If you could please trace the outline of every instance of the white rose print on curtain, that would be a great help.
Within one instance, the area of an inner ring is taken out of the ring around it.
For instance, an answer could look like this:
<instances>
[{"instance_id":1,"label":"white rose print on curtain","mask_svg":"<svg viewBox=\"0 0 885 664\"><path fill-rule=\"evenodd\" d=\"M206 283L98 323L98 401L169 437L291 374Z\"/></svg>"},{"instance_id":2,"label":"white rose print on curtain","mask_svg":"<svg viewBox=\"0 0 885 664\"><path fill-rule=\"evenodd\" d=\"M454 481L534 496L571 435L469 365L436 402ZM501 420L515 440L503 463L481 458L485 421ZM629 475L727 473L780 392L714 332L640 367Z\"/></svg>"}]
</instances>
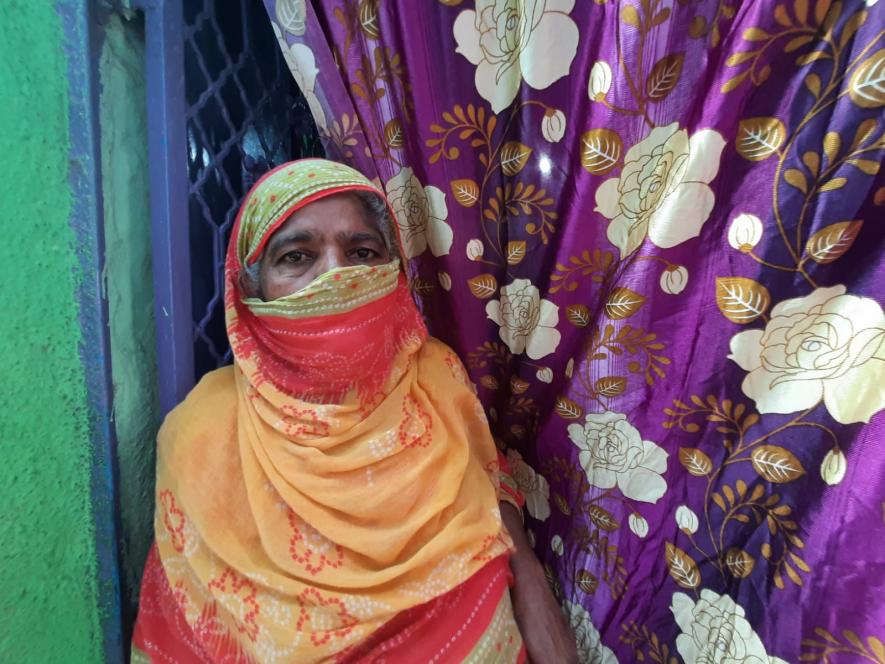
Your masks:
<instances>
[{"instance_id":1,"label":"white rose print on curtain","mask_svg":"<svg viewBox=\"0 0 885 664\"><path fill-rule=\"evenodd\" d=\"M287 31L297 36L301 36L305 34L306 28L306 16L307 14L305 0L278 0L276 4L276 9L275 16L281 27Z\"/></svg>"},{"instance_id":2,"label":"white rose print on curtain","mask_svg":"<svg viewBox=\"0 0 885 664\"><path fill-rule=\"evenodd\" d=\"M499 113L513 102L523 80L534 89L544 89L568 74L577 49L579 34L576 24L568 15L574 7L574 0L477 0L475 10L465 10L458 15L454 25L454 36L458 44L457 50L476 66L475 83L478 93L490 103L494 112Z\"/></svg>"},{"instance_id":3,"label":"white rose print on curtain","mask_svg":"<svg viewBox=\"0 0 885 664\"><path fill-rule=\"evenodd\" d=\"M697 236L713 209L714 195L709 183L716 177L725 140L715 130L703 129L690 136L674 122L666 127L657 127L643 140L628 150L620 176L607 179L596 191L596 210L610 220L607 232L609 240L618 247L623 258L637 250L647 236L658 247L669 248Z\"/></svg>"},{"instance_id":4,"label":"white rose print on curtain","mask_svg":"<svg viewBox=\"0 0 885 664\"><path fill-rule=\"evenodd\" d=\"M575 635L579 659L582 664L618 664L617 658L611 649L602 644L598 630L593 624L590 616L586 609L579 604L564 600L563 609L568 617L571 628Z\"/></svg>"},{"instance_id":5,"label":"white rose print on curtain","mask_svg":"<svg viewBox=\"0 0 885 664\"><path fill-rule=\"evenodd\" d=\"M703 589L697 602L683 593L675 593L672 598L671 611L682 632L676 639L676 646L685 664L703 664L715 662L719 664L787 664L783 660L768 655L764 645L747 620L743 608L735 603L728 595L720 595L708 589Z\"/></svg>"},{"instance_id":6,"label":"white rose print on curtain","mask_svg":"<svg viewBox=\"0 0 885 664\"><path fill-rule=\"evenodd\" d=\"M385 184L385 189L390 203L396 215L396 220L402 239L407 260L420 255L429 247L432 254L437 257L448 254L453 242L453 232L447 221L448 211L444 194L439 188L432 186L423 187L410 167L405 167Z\"/></svg>"},{"instance_id":7,"label":"white rose print on curtain","mask_svg":"<svg viewBox=\"0 0 885 664\"><path fill-rule=\"evenodd\" d=\"M869 421L873 414L885 407L885 315L876 300L845 294L845 286L817 289L808 296L786 300L775 306L764 330L747 330L732 337L730 358L749 373L742 383L743 393L754 400L760 413L790 413L813 407L822 400L833 419L843 424Z\"/></svg>"},{"instance_id":8,"label":"white rose print on curtain","mask_svg":"<svg viewBox=\"0 0 885 664\"><path fill-rule=\"evenodd\" d=\"M553 353L559 344L562 335L556 328L559 319L558 306L545 299L541 299L539 290L527 279L517 279L500 290L500 300L493 300L488 303L486 309L487 317L500 326L499 333L500 337L515 356L525 352L530 359L538 359Z\"/></svg>"},{"instance_id":9,"label":"white rose print on curtain","mask_svg":"<svg viewBox=\"0 0 885 664\"><path fill-rule=\"evenodd\" d=\"M284 34L275 23L270 23L277 38L285 60L310 109L318 128L324 131L328 128L324 111L315 91L316 80L319 72L313 51L304 44L298 43L289 45Z\"/></svg>"},{"instance_id":10,"label":"white rose print on curtain","mask_svg":"<svg viewBox=\"0 0 885 664\"><path fill-rule=\"evenodd\" d=\"M564 113L560 110L548 108L545 113L542 123L541 133L545 140L552 143L558 142L564 137L566 126L566 118Z\"/></svg>"},{"instance_id":11,"label":"white rose print on curtain","mask_svg":"<svg viewBox=\"0 0 885 664\"><path fill-rule=\"evenodd\" d=\"M507 460L513 477L524 496L526 509L533 518L543 521L547 519L551 513L549 502L549 486L547 480L524 461L521 454L517 451L512 449L507 451Z\"/></svg>"},{"instance_id":12,"label":"white rose print on curtain","mask_svg":"<svg viewBox=\"0 0 885 664\"><path fill-rule=\"evenodd\" d=\"M654 442L643 440L637 429L628 422L625 415L611 412L588 414L584 425L574 424L568 426L569 439L580 449L579 460L591 485L604 489L618 487L625 497L638 501L654 503L664 495L667 484L661 475L666 471L668 454Z\"/></svg>"}]
</instances>

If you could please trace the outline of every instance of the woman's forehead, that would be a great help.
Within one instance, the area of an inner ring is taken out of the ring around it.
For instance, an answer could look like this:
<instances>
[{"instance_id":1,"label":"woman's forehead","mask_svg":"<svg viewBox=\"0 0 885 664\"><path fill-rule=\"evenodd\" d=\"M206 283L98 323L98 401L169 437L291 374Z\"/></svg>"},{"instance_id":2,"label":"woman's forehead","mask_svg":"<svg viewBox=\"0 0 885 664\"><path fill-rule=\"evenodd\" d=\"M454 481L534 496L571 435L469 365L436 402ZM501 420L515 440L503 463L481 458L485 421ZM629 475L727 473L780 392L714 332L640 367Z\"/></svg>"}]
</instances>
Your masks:
<instances>
[{"instance_id":1,"label":"woman's forehead","mask_svg":"<svg viewBox=\"0 0 885 664\"><path fill-rule=\"evenodd\" d=\"M375 235L381 235L381 231L376 225L376 221L371 218L360 199L354 193L341 193L315 201L292 213L271 236L270 241L272 245L278 236L286 236L299 231L308 233L315 238L334 237L342 233L363 232L370 232Z\"/></svg>"},{"instance_id":2,"label":"woman's forehead","mask_svg":"<svg viewBox=\"0 0 885 664\"><path fill-rule=\"evenodd\" d=\"M238 230L236 240L236 251L239 259L244 265L255 260L260 255L273 233L288 217L291 211L342 193L360 194L360 199L366 196L377 196L380 201L384 201L384 195L378 186L357 171L346 165L322 159L309 159L284 164L268 173L253 187L243 204L238 217ZM374 206L364 201L367 212L374 212ZM370 224L377 214L368 214Z\"/></svg>"}]
</instances>

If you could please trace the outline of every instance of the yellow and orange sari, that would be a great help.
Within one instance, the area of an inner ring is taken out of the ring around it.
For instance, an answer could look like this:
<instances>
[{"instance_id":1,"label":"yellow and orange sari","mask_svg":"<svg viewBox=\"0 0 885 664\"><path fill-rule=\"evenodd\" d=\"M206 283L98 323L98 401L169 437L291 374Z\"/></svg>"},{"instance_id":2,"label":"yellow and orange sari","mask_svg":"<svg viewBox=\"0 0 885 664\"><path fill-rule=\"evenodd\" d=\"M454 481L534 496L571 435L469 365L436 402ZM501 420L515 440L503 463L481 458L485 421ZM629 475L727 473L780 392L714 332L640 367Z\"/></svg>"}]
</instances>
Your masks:
<instances>
[{"instance_id":1,"label":"yellow and orange sari","mask_svg":"<svg viewBox=\"0 0 885 664\"><path fill-rule=\"evenodd\" d=\"M234 227L226 265L226 318L235 364L207 375L167 418L158 436L156 542L147 561L133 646L134 657L153 662L521 662L525 656L510 604L508 556L511 544L501 521L498 501L509 497L499 480L500 463L484 414L458 357L443 344L428 337L399 265L334 269L293 295L268 303L246 298L239 288L239 272L258 257L268 238L294 211L319 198L343 191L366 190L384 196L370 181L348 167L323 160L306 160L283 165L265 176L247 196Z\"/></svg>"}]
</instances>

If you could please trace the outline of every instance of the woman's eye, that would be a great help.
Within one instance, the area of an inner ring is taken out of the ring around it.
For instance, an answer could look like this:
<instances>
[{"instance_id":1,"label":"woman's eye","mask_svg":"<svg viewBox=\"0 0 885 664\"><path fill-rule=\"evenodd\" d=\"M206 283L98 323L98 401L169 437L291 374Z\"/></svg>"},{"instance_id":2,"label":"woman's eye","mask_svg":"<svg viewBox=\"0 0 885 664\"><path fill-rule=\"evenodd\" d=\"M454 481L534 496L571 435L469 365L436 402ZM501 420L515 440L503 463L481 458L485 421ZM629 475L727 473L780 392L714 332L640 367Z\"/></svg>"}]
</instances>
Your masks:
<instances>
[{"instance_id":1,"label":"woman's eye","mask_svg":"<svg viewBox=\"0 0 885 664\"><path fill-rule=\"evenodd\" d=\"M377 252L373 250L368 248L362 247L354 250L353 255L356 259L365 261L366 260L371 260L379 256Z\"/></svg>"},{"instance_id":2,"label":"woman's eye","mask_svg":"<svg viewBox=\"0 0 885 664\"><path fill-rule=\"evenodd\" d=\"M297 251L292 251L285 254L283 258L283 262L290 264L299 264L304 262L308 258L304 253Z\"/></svg>"}]
</instances>

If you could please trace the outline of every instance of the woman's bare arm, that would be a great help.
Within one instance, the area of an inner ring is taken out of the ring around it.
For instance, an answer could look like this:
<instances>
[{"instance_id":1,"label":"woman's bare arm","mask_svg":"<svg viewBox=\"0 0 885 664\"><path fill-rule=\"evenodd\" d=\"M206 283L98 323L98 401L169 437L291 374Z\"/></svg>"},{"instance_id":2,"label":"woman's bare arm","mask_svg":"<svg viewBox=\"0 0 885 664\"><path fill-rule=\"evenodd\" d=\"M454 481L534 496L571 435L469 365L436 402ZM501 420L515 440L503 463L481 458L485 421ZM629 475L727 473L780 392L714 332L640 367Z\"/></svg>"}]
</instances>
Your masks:
<instances>
[{"instance_id":1,"label":"woman's bare arm","mask_svg":"<svg viewBox=\"0 0 885 664\"><path fill-rule=\"evenodd\" d=\"M516 619L532 664L578 664L578 659L574 637L556 600L547 582L544 571L529 542L518 510L511 503L501 502L500 507L503 521L517 549L511 558L510 564L514 577L514 586L511 591Z\"/></svg>"}]
</instances>

